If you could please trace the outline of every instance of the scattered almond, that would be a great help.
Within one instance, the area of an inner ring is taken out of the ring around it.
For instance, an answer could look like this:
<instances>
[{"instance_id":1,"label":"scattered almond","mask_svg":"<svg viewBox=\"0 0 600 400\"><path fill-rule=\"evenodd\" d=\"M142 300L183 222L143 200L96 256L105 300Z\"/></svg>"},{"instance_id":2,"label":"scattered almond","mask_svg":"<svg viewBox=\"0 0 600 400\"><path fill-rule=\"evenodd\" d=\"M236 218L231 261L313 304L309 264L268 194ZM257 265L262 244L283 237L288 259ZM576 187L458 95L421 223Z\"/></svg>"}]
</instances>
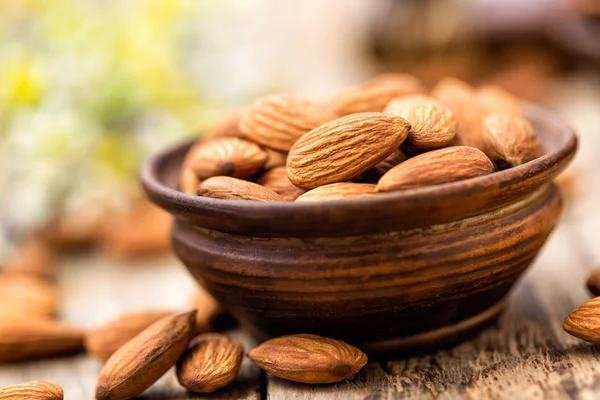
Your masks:
<instances>
[{"instance_id":1,"label":"scattered almond","mask_svg":"<svg viewBox=\"0 0 600 400\"><path fill-rule=\"evenodd\" d=\"M288 177L293 184L305 189L312 189L325 184L347 181L360 175L390 155L404 140L408 134L410 125L405 119L388 114L380 113L361 113L346 116L325 124L309 132L300 139L290 151L287 161Z\"/></svg>"},{"instance_id":2,"label":"scattered almond","mask_svg":"<svg viewBox=\"0 0 600 400\"><path fill-rule=\"evenodd\" d=\"M356 113L371 112L382 112L386 106L393 98L416 94L424 94L426 90L421 81L417 78L411 75L390 73L379 76L366 83L346 90L341 92L328 101L326 105L332 109L337 115L342 116Z\"/></svg>"},{"instance_id":3,"label":"scattered almond","mask_svg":"<svg viewBox=\"0 0 600 400\"><path fill-rule=\"evenodd\" d=\"M496 85L487 85L477 89L476 97L482 103L485 110L488 114L507 113L522 116L522 111L518 99L500 86Z\"/></svg>"},{"instance_id":4,"label":"scattered almond","mask_svg":"<svg viewBox=\"0 0 600 400\"><path fill-rule=\"evenodd\" d=\"M0 305L12 308L12 310L30 318L50 318L55 314L58 308L59 299L58 292L54 285L36 275L27 273L9 272L0 275Z\"/></svg>"},{"instance_id":5,"label":"scattered almond","mask_svg":"<svg viewBox=\"0 0 600 400\"><path fill-rule=\"evenodd\" d=\"M376 185L367 183L339 182L318 187L307 192L296 199L296 201L311 201L332 200L357 197L362 197L377 194Z\"/></svg>"},{"instance_id":6,"label":"scattered almond","mask_svg":"<svg viewBox=\"0 0 600 400\"><path fill-rule=\"evenodd\" d=\"M293 381L314 384L335 383L351 377L359 371L367 362L367 356L360 350L344 342L320 336L309 334L297 334L270 339L248 353L252 361L261 368L278 377Z\"/></svg>"},{"instance_id":7,"label":"scattered almond","mask_svg":"<svg viewBox=\"0 0 600 400\"><path fill-rule=\"evenodd\" d=\"M0 323L0 363L13 362L31 360L55 356L61 356L76 353L83 350L84 332L81 330L65 324L53 321L45 320L34 320L30 321L22 321L4 322Z\"/></svg>"},{"instance_id":8,"label":"scattered almond","mask_svg":"<svg viewBox=\"0 0 600 400\"><path fill-rule=\"evenodd\" d=\"M407 120L411 125L410 131L406 139L402 144L403 147L413 150L429 150L444 147L452 143L457 132L458 126L458 121L450 109L435 99L422 96L408 96L406 97L393 99L387 106L384 112L399 116Z\"/></svg>"},{"instance_id":9,"label":"scattered almond","mask_svg":"<svg viewBox=\"0 0 600 400\"><path fill-rule=\"evenodd\" d=\"M596 297L577 307L574 311L573 310L565 320L563 324L563 329L571 335L586 341L594 343L600 343L600 297Z\"/></svg>"},{"instance_id":10,"label":"scattered almond","mask_svg":"<svg viewBox=\"0 0 600 400\"><path fill-rule=\"evenodd\" d=\"M32 238L19 248L14 256L5 263L5 271L13 272L22 272L37 275L46 279L51 279L55 277L56 261L57 257L56 252L52 245L46 240L39 238Z\"/></svg>"},{"instance_id":11,"label":"scattered almond","mask_svg":"<svg viewBox=\"0 0 600 400\"><path fill-rule=\"evenodd\" d=\"M484 121L484 137L486 154L501 168L505 168L520 165L539 157L542 153L541 145L536 136L533 128L527 119L521 116L503 113L505 114L494 114L487 117Z\"/></svg>"},{"instance_id":12,"label":"scattered almond","mask_svg":"<svg viewBox=\"0 0 600 400\"><path fill-rule=\"evenodd\" d=\"M101 371L96 388L96 400L112 400L129 399L140 394L150 386L172 367L180 356L185 352L193 334L195 322L195 311L176 315L167 316L151 325L120 348L108 359Z\"/></svg>"},{"instance_id":13,"label":"scattered almond","mask_svg":"<svg viewBox=\"0 0 600 400\"><path fill-rule=\"evenodd\" d=\"M284 198L273 191L255 183L229 177L220 177L212 177L202 182L198 188L198 195L208 197L221 199L238 200L271 201L285 201Z\"/></svg>"},{"instance_id":14,"label":"scattered almond","mask_svg":"<svg viewBox=\"0 0 600 400\"><path fill-rule=\"evenodd\" d=\"M151 311L132 313L123 315L116 319L109 322L94 330L87 333L85 339L85 346L87 353L96 358L105 361L117 350L134 337L154 323L167 316L173 314L173 312L160 310L162 311Z\"/></svg>"},{"instance_id":15,"label":"scattered almond","mask_svg":"<svg viewBox=\"0 0 600 400\"><path fill-rule=\"evenodd\" d=\"M482 122L486 115L485 110L476 97L474 89L467 83L455 78L444 78L436 85L432 91L432 96L436 98L450 109L458 121L458 131L453 144L474 147L483 150L484 146L482 127Z\"/></svg>"},{"instance_id":16,"label":"scattered almond","mask_svg":"<svg viewBox=\"0 0 600 400\"><path fill-rule=\"evenodd\" d=\"M63 400L63 390L59 385L48 382L29 382L27 383L19 384L7 386L0 388L0 400Z\"/></svg>"},{"instance_id":17,"label":"scattered almond","mask_svg":"<svg viewBox=\"0 0 600 400\"><path fill-rule=\"evenodd\" d=\"M261 145L280 151L288 151L301 136L313 129L335 118L334 114L327 108L287 95L270 95L254 102L245 112L239 123L239 127L245 137Z\"/></svg>"},{"instance_id":18,"label":"scattered almond","mask_svg":"<svg viewBox=\"0 0 600 400\"><path fill-rule=\"evenodd\" d=\"M494 165L483 152L475 148L463 146L455 146L431 151L414 157L396 166L387 172L379 181L377 185L377 190L383 192L396 190L409 189L451 182L484 175L494 172Z\"/></svg>"},{"instance_id":19,"label":"scattered almond","mask_svg":"<svg viewBox=\"0 0 600 400\"><path fill-rule=\"evenodd\" d=\"M287 166L279 166L266 171L254 182L265 187L273 191L278 194L286 200L293 201L306 192L307 191L292 184L288 177Z\"/></svg>"},{"instance_id":20,"label":"scattered almond","mask_svg":"<svg viewBox=\"0 0 600 400\"><path fill-rule=\"evenodd\" d=\"M598 267L593 270L592 271L589 276L587 282L587 287L591 293L595 296L600 296L600 267Z\"/></svg>"},{"instance_id":21,"label":"scattered almond","mask_svg":"<svg viewBox=\"0 0 600 400\"><path fill-rule=\"evenodd\" d=\"M188 390L194 392L208 393L213 392L229 384L235 380L243 358L243 349L242 345L222 334L205 334L195 338L193 344L180 359L177 364L177 378L181 385Z\"/></svg>"}]
</instances>

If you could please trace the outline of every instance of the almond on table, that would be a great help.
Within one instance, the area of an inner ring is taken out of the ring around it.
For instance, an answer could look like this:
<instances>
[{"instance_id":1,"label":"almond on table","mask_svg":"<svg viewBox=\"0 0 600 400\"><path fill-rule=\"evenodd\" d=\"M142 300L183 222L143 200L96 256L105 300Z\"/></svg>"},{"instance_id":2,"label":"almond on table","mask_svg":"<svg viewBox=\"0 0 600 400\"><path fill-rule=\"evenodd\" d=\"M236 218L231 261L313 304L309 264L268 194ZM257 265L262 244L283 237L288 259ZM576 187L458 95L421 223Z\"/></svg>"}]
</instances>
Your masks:
<instances>
[{"instance_id":1,"label":"almond on table","mask_svg":"<svg viewBox=\"0 0 600 400\"><path fill-rule=\"evenodd\" d=\"M30 382L21 384L17 384L3 387L0 388L0 400L63 400L63 389L59 385L52 383L39 381L41 382Z\"/></svg>"}]
</instances>

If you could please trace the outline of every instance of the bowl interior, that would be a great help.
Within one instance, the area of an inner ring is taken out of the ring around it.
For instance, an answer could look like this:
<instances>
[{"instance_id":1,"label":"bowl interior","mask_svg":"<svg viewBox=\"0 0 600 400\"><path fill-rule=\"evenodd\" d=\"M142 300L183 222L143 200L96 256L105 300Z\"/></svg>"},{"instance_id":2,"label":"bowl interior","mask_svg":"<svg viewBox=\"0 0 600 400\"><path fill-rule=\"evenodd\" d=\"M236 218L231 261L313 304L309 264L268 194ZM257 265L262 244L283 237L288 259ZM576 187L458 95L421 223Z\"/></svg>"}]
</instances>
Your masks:
<instances>
[{"instance_id":1,"label":"bowl interior","mask_svg":"<svg viewBox=\"0 0 600 400\"><path fill-rule=\"evenodd\" d=\"M391 231L447 222L479 214L507 204L549 182L566 167L576 151L577 140L573 130L562 118L552 111L530 104L524 104L525 114L532 123L543 146L544 155L530 162L516 167L477 178L429 187L384 193L377 196L353 199L311 202L263 202L222 200L189 195L177 190L179 171L184 157L192 142L185 143L162 152L148 159L142 167L141 178L144 189L151 200L172 214L194 225L229 233L261 237L301 237L344 236Z\"/></svg>"}]
</instances>

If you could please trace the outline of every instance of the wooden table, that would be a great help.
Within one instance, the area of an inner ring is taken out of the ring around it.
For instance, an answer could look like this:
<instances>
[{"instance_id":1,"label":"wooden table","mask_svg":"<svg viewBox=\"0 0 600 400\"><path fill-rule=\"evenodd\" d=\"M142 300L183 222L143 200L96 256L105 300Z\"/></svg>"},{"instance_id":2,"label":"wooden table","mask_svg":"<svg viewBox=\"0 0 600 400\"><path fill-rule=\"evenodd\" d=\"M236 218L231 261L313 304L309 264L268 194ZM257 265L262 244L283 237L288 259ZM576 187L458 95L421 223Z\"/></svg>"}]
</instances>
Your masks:
<instances>
[{"instance_id":1,"label":"wooden table","mask_svg":"<svg viewBox=\"0 0 600 400\"><path fill-rule=\"evenodd\" d=\"M171 371L141 397L149 399L316 399L323 400L419 398L468 399L600 399L600 349L569 336L561 328L563 320L572 309L589 298L584 285L589 270L600 265L600 117L596 108L600 102L600 82L595 88L586 80L573 80L555 104L576 119L583 145L570 172L578 175L579 190L566 197L566 205L562 220L540 255L510 296L506 310L496 325L486 329L472 339L452 348L428 355L381 363L370 363L351 380L335 385L315 386L290 383L262 373L246 359L236 385L210 396L191 395L180 387ZM90 328L124 312L152 307L181 308L187 305L194 289L194 283L182 266L171 256L133 262L109 259L99 254L76 254L62 259L59 280L64 296L63 319ZM0 366L0 386L34 380L47 380L63 385L66 399L92 399L100 363L82 354L75 357L4 366ZM231 333L244 342L247 350L254 344L241 330Z\"/></svg>"}]
</instances>

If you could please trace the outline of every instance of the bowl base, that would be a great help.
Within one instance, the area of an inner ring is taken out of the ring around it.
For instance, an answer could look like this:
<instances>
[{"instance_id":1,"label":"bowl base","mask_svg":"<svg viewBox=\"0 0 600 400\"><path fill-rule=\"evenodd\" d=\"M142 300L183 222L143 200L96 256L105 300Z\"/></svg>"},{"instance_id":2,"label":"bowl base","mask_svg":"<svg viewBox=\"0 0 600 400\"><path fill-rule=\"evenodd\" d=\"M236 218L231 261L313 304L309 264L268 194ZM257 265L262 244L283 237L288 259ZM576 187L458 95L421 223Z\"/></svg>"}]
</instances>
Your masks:
<instances>
[{"instance_id":1,"label":"bowl base","mask_svg":"<svg viewBox=\"0 0 600 400\"><path fill-rule=\"evenodd\" d=\"M504 298L485 310L469 318L456 323L413 335L404 337L374 341L356 345L357 347L367 353L370 359L389 359L393 357L414 355L426 353L442 348L446 348L456 344L475 334L485 327L495 322L506 303Z\"/></svg>"}]
</instances>

